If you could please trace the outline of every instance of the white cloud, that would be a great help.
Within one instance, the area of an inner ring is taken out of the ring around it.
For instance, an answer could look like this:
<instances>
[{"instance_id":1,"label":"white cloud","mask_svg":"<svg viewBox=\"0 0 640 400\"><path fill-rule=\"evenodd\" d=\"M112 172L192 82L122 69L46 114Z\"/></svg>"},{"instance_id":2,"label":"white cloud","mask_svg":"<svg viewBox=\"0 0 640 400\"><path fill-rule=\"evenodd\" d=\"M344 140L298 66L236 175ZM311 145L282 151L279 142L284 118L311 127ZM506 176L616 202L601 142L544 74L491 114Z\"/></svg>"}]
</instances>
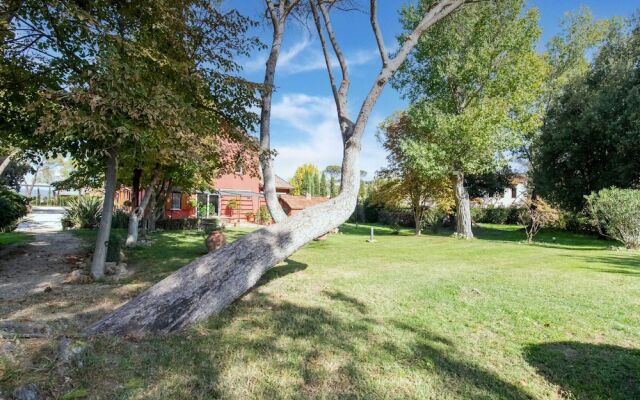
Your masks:
<instances>
[{"instance_id":1,"label":"white cloud","mask_svg":"<svg viewBox=\"0 0 640 400\"><path fill-rule=\"evenodd\" d=\"M272 110L272 137L273 147L279 153L274 162L276 173L286 179L290 178L298 166L304 163L311 163L322 169L328 165L335 164L341 164L343 147L337 119L334 100L330 97L311 96L303 94L287 94L274 104ZM385 164L385 152L375 138L373 134L377 125L381 122L382 118L374 116L370 121L363 144L361 156L361 168L368 172L367 179L373 177L375 171Z\"/></svg>"},{"instance_id":2,"label":"white cloud","mask_svg":"<svg viewBox=\"0 0 640 400\"><path fill-rule=\"evenodd\" d=\"M302 35L302 39L291 47L282 51L278 60L277 72L281 74L289 75L322 70L326 69L326 65L323 54L319 48L311 48L311 45L316 42L310 39L308 35ZM348 66L352 68L361 65L367 64L378 57L378 52L374 49L368 50L359 50L351 54L345 55ZM253 59L247 61L244 65L244 70L248 72L256 72L264 70L267 57L266 53L261 55ZM336 58L332 56L331 61L332 68L337 68L339 65Z\"/></svg>"}]
</instances>

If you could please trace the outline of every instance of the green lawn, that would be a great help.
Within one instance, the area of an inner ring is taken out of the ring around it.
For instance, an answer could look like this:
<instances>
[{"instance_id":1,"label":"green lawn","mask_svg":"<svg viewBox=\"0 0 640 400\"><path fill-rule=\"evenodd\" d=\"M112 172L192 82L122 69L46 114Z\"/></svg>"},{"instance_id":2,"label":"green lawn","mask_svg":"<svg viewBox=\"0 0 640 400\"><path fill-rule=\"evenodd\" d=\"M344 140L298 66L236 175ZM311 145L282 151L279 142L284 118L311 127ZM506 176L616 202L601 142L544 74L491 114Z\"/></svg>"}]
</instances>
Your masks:
<instances>
[{"instance_id":1,"label":"green lawn","mask_svg":"<svg viewBox=\"0 0 640 400\"><path fill-rule=\"evenodd\" d=\"M20 232L14 232L8 232L0 233L0 249L10 245L26 243L32 240L32 236L28 234Z\"/></svg>"},{"instance_id":2,"label":"green lawn","mask_svg":"<svg viewBox=\"0 0 640 400\"><path fill-rule=\"evenodd\" d=\"M476 230L477 240L462 241L443 234L414 237L407 231L393 236L386 228L376 227L377 243L366 243L369 227L346 225L339 234L309 245L266 275L259 286L218 316L183 333L167 337L137 341L110 338L95 341L84 366L72 375L76 386L88 389L92 396L105 398L156 399L339 398L494 399L640 399L640 253L609 250L614 243L566 233L542 233L533 246L521 243L525 234L516 227L484 226ZM157 279L204 252L201 233L164 233L156 235L153 246L130 251L129 263L139 269L131 281ZM230 231L231 239L245 232Z\"/></svg>"}]
</instances>

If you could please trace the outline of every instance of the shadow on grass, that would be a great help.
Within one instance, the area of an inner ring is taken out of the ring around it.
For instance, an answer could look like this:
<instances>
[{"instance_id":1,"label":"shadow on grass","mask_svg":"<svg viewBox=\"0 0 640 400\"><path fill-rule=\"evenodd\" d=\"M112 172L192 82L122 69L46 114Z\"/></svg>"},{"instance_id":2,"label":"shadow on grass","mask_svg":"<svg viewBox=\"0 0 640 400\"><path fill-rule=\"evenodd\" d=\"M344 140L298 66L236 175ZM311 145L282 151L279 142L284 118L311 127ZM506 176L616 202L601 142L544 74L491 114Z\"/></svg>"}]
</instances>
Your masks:
<instances>
[{"instance_id":1,"label":"shadow on grass","mask_svg":"<svg viewBox=\"0 0 640 400\"><path fill-rule=\"evenodd\" d=\"M218 316L181 334L133 342L111 338L95 338L91 361L74 376L80 384L106 397L175 398L390 398L396 397L415 398L425 394L419 382L426 382L431 397L487 398L498 399L531 399L529 394L479 365L466 361L450 340L406 322L384 324L365 315L361 301L339 292L325 292L330 302L323 306L304 306L275 298L256 290ZM399 376L413 375L423 377L409 385L395 382L389 372L400 370ZM346 304L348 309L338 313L330 301Z\"/></svg>"},{"instance_id":2,"label":"shadow on grass","mask_svg":"<svg viewBox=\"0 0 640 400\"><path fill-rule=\"evenodd\" d=\"M550 382L560 386L567 397L578 399L601 400L608 399L615 400L640 399L640 350L609 345L574 342L554 342L531 345L526 348L525 355L527 360L542 375Z\"/></svg>"},{"instance_id":3,"label":"shadow on grass","mask_svg":"<svg viewBox=\"0 0 640 400\"><path fill-rule=\"evenodd\" d=\"M585 269L593 270L603 272L614 273L628 275L635 275L640 276L640 253L637 253L629 255L624 254L618 255L610 255L590 256L580 257L578 258L588 264L588 265ZM599 264L605 264L603 265L597 265Z\"/></svg>"},{"instance_id":4,"label":"shadow on grass","mask_svg":"<svg viewBox=\"0 0 640 400\"><path fill-rule=\"evenodd\" d=\"M255 286L253 290L270 282L290 274L305 270L308 266L307 264L298 262L287 258L284 262L284 265L279 265L270 269L263 275Z\"/></svg>"},{"instance_id":5,"label":"shadow on grass","mask_svg":"<svg viewBox=\"0 0 640 400\"><path fill-rule=\"evenodd\" d=\"M534 241L530 245L539 247L565 249L566 250L601 250L606 249L614 243L610 241L601 239L595 236L585 234L554 230L543 230L535 236ZM523 227L491 225L481 225L473 227L473 231L476 239L485 240L507 242L521 242L526 241L526 233Z\"/></svg>"}]
</instances>

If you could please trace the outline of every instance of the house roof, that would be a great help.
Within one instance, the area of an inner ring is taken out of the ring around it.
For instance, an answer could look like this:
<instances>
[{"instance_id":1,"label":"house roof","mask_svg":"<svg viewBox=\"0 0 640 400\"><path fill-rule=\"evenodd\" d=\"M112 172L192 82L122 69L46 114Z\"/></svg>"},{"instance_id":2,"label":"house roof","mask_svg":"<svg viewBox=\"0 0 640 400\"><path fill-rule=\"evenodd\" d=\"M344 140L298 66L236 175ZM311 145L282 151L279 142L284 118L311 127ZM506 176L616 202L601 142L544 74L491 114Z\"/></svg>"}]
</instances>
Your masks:
<instances>
[{"instance_id":1,"label":"house roof","mask_svg":"<svg viewBox=\"0 0 640 400\"><path fill-rule=\"evenodd\" d=\"M324 202L329 199L326 197L310 197L302 196L284 195L279 195L280 201L281 201L287 205L291 210L300 210L311 207Z\"/></svg>"},{"instance_id":2,"label":"house roof","mask_svg":"<svg viewBox=\"0 0 640 400\"><path fill-rule=\"evenodd\" d=\"M283 189L292 190L293 186L288 182L282 178L277 175L275 175L275 181L276 189ZM264 182L262 178L261 177L260 188L263 189Z\"/></svg>"}]
</instances>

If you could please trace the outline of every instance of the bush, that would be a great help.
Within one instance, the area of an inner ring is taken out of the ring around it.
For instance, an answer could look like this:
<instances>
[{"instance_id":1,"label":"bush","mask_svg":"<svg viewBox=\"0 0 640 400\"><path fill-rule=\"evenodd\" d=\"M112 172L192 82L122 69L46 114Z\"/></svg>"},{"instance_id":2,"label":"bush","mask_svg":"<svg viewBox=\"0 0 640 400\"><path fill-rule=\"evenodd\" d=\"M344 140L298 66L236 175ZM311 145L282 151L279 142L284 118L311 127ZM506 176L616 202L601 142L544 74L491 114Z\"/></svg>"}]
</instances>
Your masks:
<instances>
[{"instance_id":1,"label":"bush","mask_svg":"<svg viewBox=\"0 0 640 400\"><path fill-rule=\"evenodd\" d=\"M90 228L88 229L98 228L102 214L102 199L95 197L83 196L79 196L69 202L66 212L61 221L64 228Z\"/></svg>"},{"instance_id":2,"label":"bush","mask_svg":"<svg viewBox=\"0 0 640 400\"><path fill-rule=\"evenodd\" d=\"M18 220L25 216L28 212L28 199L25 197L11 190L4 187L0 187L0 231L9 231L14 229Z\"/></svg>"},{"instance_id":3,"label":"bush","mask_svg":"<svg viewBox=\"0 0 640 400\"><path fill-rule=\"evenodd\" d=\"M391 226L397 225L402 227L415 228L415 223L413 215L410 211L399 209L382 209L378 215L380 223Z\"/></svg>"},{"instance_id":4,"label":"bush","mask_svg":"<svg viewBox=\"0 0 640 400\"><path fill-rule=\"evenodd\" d=\"M173 230L195 230L199 228L200 223L200 219L194 218L181 218L177 219L161 219L157 221L156 226L159 229L170 231Z\"/></svg>"},{"instance_id":5,"label":"bush","mask_svg":"<svg viewBox=\"0 0 640 400\"><path fill-rule=\"evenodd\" d=\"M472 220L477 223L506 224L518 224L520 219L520 215L524 208L514 207L497 207L489 206L485 208L479 207L475 207L471 209Z\"/></svg>"},{"instance_id":6,"label":"bush","mask_svg":"<svg viewBox=\"0 0 640 400\"><path fill-rule=\"evenodd\" d=\"M627 248L640 248L640 190L611 188L609 189L604 189L585 197L587 201L586 208L594 224L602 234L623 242Z\"/></svg>"},{"instance_id":7,"label":"bush","mask_svg":"<svg viewBox=\"0 0 640 400\"><path fill-rule=\"evenodd\" d=\"M122 240L116 235L112 233L109 238L107 245L106 262L112 262L119 263L121 260L121 254Z\"/></svg>"},{"instance_id":8,"label":"bush","mask_svg":"<svg viewBox=\"0 0 640 400\"><path fill-rule=\"evenodd\" d=\"M534 237L542 228L552 226L555 224L559 217L559 212L541 199L539 198L535 200L529 200L526 205L528 206L520 211L520 222L524 225L527 236L527 240L530 244Z\"/></svg>"},{"instance_id":9,"label":"bush","mask_svg":"<svg viewBox=\"0 0 640 400\"><path fill-rule=\"evenodd\" d=\"M570 211L560 211L557 222L553 226L554 228L571 232L576 232L594 234L598 234L598 229L593 223L589 215L585 213L577 213Z\"/></svg>"},{"instance_id":10,"label":"bush","mask_svg":"<svg viewBox=\"0 0 640 400\"><path fill-rule=\"evenodd\" d=\"M259 207L257 218L257 222L261 224L269 224L271 221L271 216L267 207L263 205Z\"/></svg>"},{"instance_id":11,"label":"bush","mask_svg":"<svg viewBox=\"0 0 640 400\"><path fill-rule=\"evenodd\" d=\"M447 212L438 207L431 207L425 211L423 217L423 225L429 228L433 233L437 233L443 225L447 217Z\"/></svg>"},{"instance_id":12,"label":"bush","mask_svg":"<svg viewBox=\"0 0 640 400\"><path fill-rule=\"evenodd\" d=\"M121 209L117 209L113 214L112 221L112 229L128 229L129 217L129 215L122 210Z\"/></svg>"}]
</instances>

